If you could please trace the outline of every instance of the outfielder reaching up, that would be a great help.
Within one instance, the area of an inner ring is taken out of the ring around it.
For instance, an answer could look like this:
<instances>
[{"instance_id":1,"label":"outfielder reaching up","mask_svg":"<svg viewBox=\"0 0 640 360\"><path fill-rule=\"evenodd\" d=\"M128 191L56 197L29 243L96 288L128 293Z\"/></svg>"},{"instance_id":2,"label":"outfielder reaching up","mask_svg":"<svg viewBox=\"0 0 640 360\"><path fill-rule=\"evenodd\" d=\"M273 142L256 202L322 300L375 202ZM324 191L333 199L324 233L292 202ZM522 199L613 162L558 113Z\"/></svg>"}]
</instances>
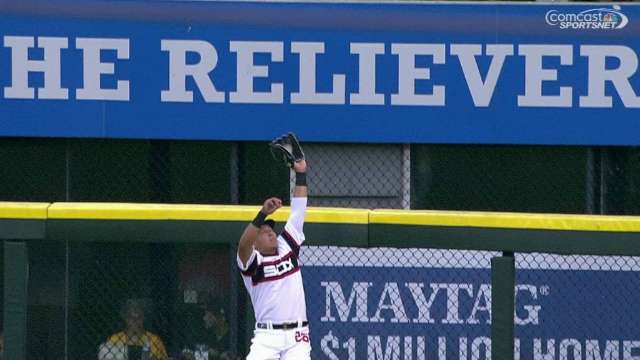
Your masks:
<instances>
[{"instance_id":1,"label":"outfielder reaching up","mask_svg":"<svg viewBox=\"0 0 640 360\"><path fill-rule=\"evenodd\" d=\"M266 218L282 206L282 201L274 197L267 199L256 217L245 229L240 239L237 260L245 286L250 296L254 310L256 323L248 360L309 360L311 351L304 290L298 260L300 246L305 239L303 227L307 203L306 162L301 147L292 133L275 140L271 143L272 151L281 153L296 173L295 187L291 201L291 212L282 232L278 236L274 231L274 221Z\"/></svg>"}]
</instances>

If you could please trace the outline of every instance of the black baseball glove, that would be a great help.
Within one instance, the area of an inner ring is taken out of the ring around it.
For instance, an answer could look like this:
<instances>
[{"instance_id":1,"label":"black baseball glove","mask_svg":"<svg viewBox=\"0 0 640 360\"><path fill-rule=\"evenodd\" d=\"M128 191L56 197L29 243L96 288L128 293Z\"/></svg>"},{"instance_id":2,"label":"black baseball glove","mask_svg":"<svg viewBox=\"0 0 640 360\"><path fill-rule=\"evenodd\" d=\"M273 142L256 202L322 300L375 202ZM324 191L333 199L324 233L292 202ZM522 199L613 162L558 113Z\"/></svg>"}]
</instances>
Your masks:
<instances>
[{"instance_id":1,"label":"black baseball glove","mask_svg":"<svg viewBox=\"0 0 640 360\"><path fill-rule=\"evenodd\" d=\"M294 163L297 161L306 159L304 153L296 137L293 133L289 132L288 134L279 137L273 140L270 144L270 151L276 160L282 160L288 164L288 166L293 168Z\"/></svg>"}]
</instances>

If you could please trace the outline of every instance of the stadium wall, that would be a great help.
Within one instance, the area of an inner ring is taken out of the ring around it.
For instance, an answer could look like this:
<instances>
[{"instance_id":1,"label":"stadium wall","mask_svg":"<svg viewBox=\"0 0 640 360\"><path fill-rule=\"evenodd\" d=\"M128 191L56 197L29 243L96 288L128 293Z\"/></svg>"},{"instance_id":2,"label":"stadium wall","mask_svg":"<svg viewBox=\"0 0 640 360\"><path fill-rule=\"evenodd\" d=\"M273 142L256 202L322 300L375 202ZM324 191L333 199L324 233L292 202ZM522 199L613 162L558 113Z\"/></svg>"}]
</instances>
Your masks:
<instances>
[{"instance_id":1,"label":"stadium wall","mask_svg":"<svg viewBox=\"0 0 640 360\"><path fill-rule=\"evenodd\" d=\"M305 264L308 281L315 285L308 300L311 318L324 316L338 310L323 302L323 296L329 298L328 279L337 271L358 271L358 260L322 260L344 251L367 251L408 248L414 251L489 251L492 286L495 290L491 297L497 311L492 326L494 359L505 358L496 351L513 351L514 312L504 310L504 304L514 303L514 278L508 274L514 272L513 253L535 253L610 256L640 256L640 219L636 217L464 212L375 210L312 208L308 213L306 230L310 252ZM242 229L259 208L254 206L210 206L146 204L64 203L5 203L0 206L4 247L4 281L5 357L12 359L27 359L27 332L28 304L34 300L28 283L35 280L29 269L38 248L50 244L63 247L68 242L105 243L161 243L202 242L223 244L232 250ZM385 286L396 283L384 277L401 273L404 267L427 267L423 262L411 264L398 259L385 264L385 255L367 256L377 264L369 272L375 276L382 276ZM337 351L319 343L329 336L340 336L339 329L355 329L363 324L353 323L336 324L326 319L318 321L315 351ZM253 320L240 309L234 316L238 352L243 351ZM454 272L468 267L489 270L473 258L458 257L458 265L444 266ZM379 339L370 334L363 342L376 347ZM289 210L284 209L274 217L279 221L285 220ZM241 283L234 281L235 292L242 293ZM544 260L539 265L542 270L551 266ZM353 283L339 282L347 291ZM387 345L393 348L393 336L389 335ZM241 296L230 300L240 304L244 301ZM397 271L384 271L385 267L398 267ZM64 322L65 337L71 325ZM356 358L363 358L366 346ZM316 287L328 291L321 295ZM317 251L334 249L324 254ZM381 269L385 275L377 274Z\"/></svg>"}]
</instances>

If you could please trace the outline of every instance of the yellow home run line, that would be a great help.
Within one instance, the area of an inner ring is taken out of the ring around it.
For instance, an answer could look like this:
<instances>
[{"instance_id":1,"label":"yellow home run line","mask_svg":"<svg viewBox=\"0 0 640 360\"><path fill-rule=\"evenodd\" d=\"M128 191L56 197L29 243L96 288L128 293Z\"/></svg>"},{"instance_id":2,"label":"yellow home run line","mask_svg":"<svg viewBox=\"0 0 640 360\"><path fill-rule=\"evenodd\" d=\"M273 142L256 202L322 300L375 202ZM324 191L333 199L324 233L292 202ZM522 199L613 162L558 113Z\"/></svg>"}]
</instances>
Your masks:
<instances>
[{"instance_id":1,"label":"yellow home run line","mask_svg":"<svg viewBox=\"0 0 640 360\"><path fill-rule=\"evenodd\" d=\"M370 223L381 224L413 225L461 227L501 228L514 229L566 230L581 231L637 232L640 232L640 217L634 216L573 215L569 214L512 213L455 211L421 211L415 210L411 211L395 210L373 210L370 215Z\"/></svg>"},{"instance_id":2,"label":"yellow home run line","mask_svg":"<svg viewBox=\"0 0 640 360\"><path fill-rule=\"evenodd\" d=\"M39 219L43 220L47 218L47 209L50 205L50 203L21 202L20 202L0 202L0 219Z\"/></svg>"},{"instance_id":3,"label":"yellow home run line","mask_svg":"<svg viewBox=\"0 0 640 360\"><path fill-rule=\"evenodd\" d=\"M453 227L465 227L588 231L631 232L640 232L640 217L630 216L577 215L565 214L513 213L453 211L379 210L310 207L307 211L306 221L316 223L415 225ZM220 221L251 221L261 206L216 205L133 204L129 203L52 203L0 202L0 219L40 219L133 220L197 220ZM289 215L290 208L284 207L271 217L278 221L285 221Z\"/></svg>"},{"instance_id":4,"label":"yellow home run line","mask_svg":"<svg viewBox=\"0 0 640 360\"><path fill-rule=\"evenodd\" d=\"M193 220L226 221L251 221L260 209L260 206L220 205L186 205L152 204L104 203L54 203L49 208L49 219L86 219L109 220ZM308 208L306 222L368 224L368 210L327 208ZM270 217L278 221L284 221L289 217L290 207L283 207Z\"/></svg>"}]
</instances>

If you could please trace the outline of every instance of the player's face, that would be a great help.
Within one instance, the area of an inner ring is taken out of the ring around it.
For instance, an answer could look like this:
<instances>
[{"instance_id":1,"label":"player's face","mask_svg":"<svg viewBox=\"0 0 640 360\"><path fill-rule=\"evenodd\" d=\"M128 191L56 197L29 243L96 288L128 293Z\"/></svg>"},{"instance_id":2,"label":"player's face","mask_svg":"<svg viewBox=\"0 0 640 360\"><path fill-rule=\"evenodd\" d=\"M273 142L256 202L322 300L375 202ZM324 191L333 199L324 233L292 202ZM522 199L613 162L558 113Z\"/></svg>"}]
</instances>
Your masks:
<instances>
[{"instance_id":1,"label":"player's face","mask_svg":"<svg viewBox=\"0 0 640 360\"><path fill-rule=\"evenodd\" d=\"M267 225L263 225L260 229L256 243L256 248L262 253L267 254L271 254L275 252L277 248L277 236L271 227Z\"/></svg>"}]
</instances>

